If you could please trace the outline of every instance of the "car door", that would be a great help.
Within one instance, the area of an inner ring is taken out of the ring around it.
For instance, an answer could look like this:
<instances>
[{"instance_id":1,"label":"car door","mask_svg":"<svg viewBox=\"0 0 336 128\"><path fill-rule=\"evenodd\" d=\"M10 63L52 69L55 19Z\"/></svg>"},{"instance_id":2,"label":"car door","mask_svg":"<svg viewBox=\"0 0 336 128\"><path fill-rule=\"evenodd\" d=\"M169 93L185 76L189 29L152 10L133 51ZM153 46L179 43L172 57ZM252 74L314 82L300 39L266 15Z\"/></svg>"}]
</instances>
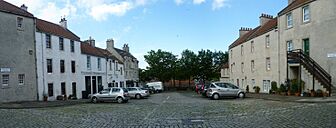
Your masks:
<instances>
[{"instance_id":1,"label":"car door","mask_svg":"<svg viewBox=\"0 0 336 128\"><path fill-rule=\"evenodd\" d=\"M227 96L228 94L228 89L224 83L216 83L216 84L219 88L218 87L218 91L220 95L221 96Z\"/></svg>"},{"instance_id":2,"label":"car door","mask_svg":"<svg viewBox=\"0 0 336 128\"><path fill-rule=\"evenodd\" d=\"M112 88L110 98L112 99L110 100L115 100L120 92L120 89L118 88Z\"/></svg>"},{"instance_id":3,"label":"car door","mask_svg":"<svg viewBox=\"0 0 336 128\"><path fill-rule=\"evenodd\" d=\"M104 90L100 91L98 95L97 94L98 99L103 100L104 100L104 101L109 99L109 91L110 93L109 89L102 89Z\"/></svg>"},{"instance_id":4,"label":"car door","mask_svg":"<svg viewBox=\"0 0 336 128\"><path fill-rule=\"evenodd\" d=\"M226 83L226 85L228 88L228 96L237 96L238 91L239 93L239 88L232 84L228 83Z\"/></svg>"},{"instance_id":5,"label":"car door","mask_svg":"<svg viewBox=\"0 0 336 128\"><path fill-rule=\"evenodd\" d=\"M129 96L133 98L134 96L135 98L135 88L128 88L128 92Z\"/></svg>"}]
</instances>

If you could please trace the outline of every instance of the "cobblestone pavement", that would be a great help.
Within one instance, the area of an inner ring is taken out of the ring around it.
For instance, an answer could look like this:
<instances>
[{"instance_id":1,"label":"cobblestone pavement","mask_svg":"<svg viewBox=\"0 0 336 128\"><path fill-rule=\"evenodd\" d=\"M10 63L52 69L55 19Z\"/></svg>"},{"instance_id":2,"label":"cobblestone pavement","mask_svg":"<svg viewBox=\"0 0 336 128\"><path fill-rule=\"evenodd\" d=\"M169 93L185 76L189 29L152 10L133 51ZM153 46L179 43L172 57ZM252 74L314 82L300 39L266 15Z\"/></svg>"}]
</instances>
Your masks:
<instances>
[{"instance_id":1,"label":"cobblestone pavement","mask_svg":"<svg viewBox=\"0 0 336 128\"><path fill-rule=\"evenodd\" d=\"M0 109L0 127L10 128L17 127L59 127L84 127L88 128L97 127L112 127L121 128L125 127L134 128L183 128L216 127L220 128L225 127L315 127L336 127L336 103L320 103L316 104L308 103L296 103L288 102L268 101L260 99L247 98L245 99L232 99L210 100L202 97L194 93L188 92L167 92L165 93L155 94L147 99L137 100L130 100L127 104L107 103L92 104L90 103L64 107L43 108L35 109Z\"/></svg>"}]
</instances>

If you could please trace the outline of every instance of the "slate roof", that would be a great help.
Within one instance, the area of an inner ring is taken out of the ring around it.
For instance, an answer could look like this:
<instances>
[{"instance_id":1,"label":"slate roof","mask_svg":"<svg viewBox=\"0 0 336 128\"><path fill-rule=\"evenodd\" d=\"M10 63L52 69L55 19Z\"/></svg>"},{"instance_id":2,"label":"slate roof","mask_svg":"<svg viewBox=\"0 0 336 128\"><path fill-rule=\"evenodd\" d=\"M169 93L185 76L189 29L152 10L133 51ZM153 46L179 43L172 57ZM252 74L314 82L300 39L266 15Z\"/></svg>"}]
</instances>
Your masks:
<instances>
[{"instance_id":1,"label":"slate roof","mask_svg":"<svg viewBox=\"0 0 336 128\"><path fill-rule=\"evenodd\" d=\"M34 18L33 14L30 13L22 9L21 8L14 5L5 1L1 0L0 1L0 11L9 13L18 15L27 17L32 18Z\"/></svg>"},{"instance_id":2,"label":"slate roof","mask_svg":"<svg viewBox=\"0 0 336 128\"><path fill-rule=\"evenodd\" d=\"M48 33L59 36L65 38L71 39L72 40L81 42L80 41L80 37L79 37L73 33L69 30L57 24L52 23L44 20L38 19L37 18L36 23L37 30L43 32Z\"/></svg>"},{"instance_id":3,"label":"slate roof","mask_svg":"<svg viewBox=\"0 0 336 128\"><path fill-rule=\"evenodd\" d=\"M266 33L276 28L277 28L277 18L275 18L262 25L263 26L259 26L253 29L240 37L229 46L229 49L231 49L250 40Z\"/></svg>"},{"instance_id":4,"label":"slate roof","mask_svg":"<svg viewBox=\"0 0 336 128\"><path fill-rule=\"evenodd\" d=\"M131 59L136 59L132 54L123 50L116 48L114 49L123 57L127 56L128 57L133 58Z\"/></svg>"},{"instance_id":5,"label":"slate roof","mask_svg":"<svg viewBox=\"0 0 336 128\"><path fill-rule=\"evenodd\" d=\"M109 58L117 61L121 64L123 64L122 60L119 60L117 57L113 56L113 54L109 52L109 51L105 49L97 48L98 50L104 54L104 56L108 57Z\"/></svg>"},{"instance_id":6,"label":"slate roof","mask_svg":"<svg viewBox=\"0 0 336 128\"><path fill-rule=\"evenodd\" d=\"M314 0L294 0L294 1L281 11L277 14L280 16L283 15L293 10L302 6L311 2L316 1Z\"/></svg>"}]
</instances>

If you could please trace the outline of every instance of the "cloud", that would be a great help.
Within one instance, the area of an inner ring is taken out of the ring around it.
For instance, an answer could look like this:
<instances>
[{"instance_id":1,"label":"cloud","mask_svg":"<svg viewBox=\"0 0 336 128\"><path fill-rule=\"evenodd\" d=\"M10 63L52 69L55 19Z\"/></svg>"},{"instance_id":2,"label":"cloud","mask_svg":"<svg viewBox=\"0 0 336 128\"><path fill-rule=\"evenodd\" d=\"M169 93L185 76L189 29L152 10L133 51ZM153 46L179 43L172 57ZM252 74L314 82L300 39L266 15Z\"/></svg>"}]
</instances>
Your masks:
<instances>
[{"instance_id":1,"label":"cloud","mask_svg":"<svg viewBox=\"0 0 336 128\"><path fill-rule=\"evenodd\" d=\"M227 7L225 6L229 7L229 5L225 3L229 0L213 0L212 6L212 10L217 10L223 7Z\"/></svg>"},{"instance_id":2,"label":"cloud","mask_svg":"<svg viewBox=\"0 0 336 128\"><path fill-rule=\"evenodd\" d=\"M193 3L196 4L201 4L205 2L205 0L193 0Z\"/></svg>"},{"instance_id":3,"label":"cloud","mask_svg":"<svg viewBox=\"0 0 336 128\"><path fill-rule=\"evenodd\" d=\"M128 2L119 2L121 3L104 4L103 4L96 6L92 7L89 14L91 16L96 20L99 21L106 20L109 15L122 16L128 11L133 8L134 8L134 5L132 3Z\"/></svg>"},{"instance_id":4,"label":"cloud","mask_svg":"<svg viewBox=\"0 0 336 128\"><path fill-rule=\"evenodd\" d=\"M180 5L184 3L184 1L182 0L175 0L175 3L178 5Z\"/></svg>"}]
</instances>

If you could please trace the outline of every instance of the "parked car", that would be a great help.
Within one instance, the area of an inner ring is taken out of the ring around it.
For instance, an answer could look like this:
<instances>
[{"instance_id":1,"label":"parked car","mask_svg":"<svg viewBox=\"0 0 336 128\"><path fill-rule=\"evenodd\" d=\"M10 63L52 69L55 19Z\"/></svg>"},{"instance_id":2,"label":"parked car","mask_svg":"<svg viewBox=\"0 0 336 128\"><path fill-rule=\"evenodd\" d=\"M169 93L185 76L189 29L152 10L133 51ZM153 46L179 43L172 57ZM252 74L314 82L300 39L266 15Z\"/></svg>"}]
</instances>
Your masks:
<instances>
[{"instance_id":1,"label":"parked car","mask_svg":"<svg viewBox=\"0 0 336 128\"><path fill-rule=\"evenodd\" d=\"M245 90L241 89L238 87L230 83L220 82L215 82L209 85L211 86L207 89L207 96L211 98L216 100L220 98L221 97L235 97L244 98L245 96Z\"/></svg>"},{"instance_id":2,"label":"parked car","mask_svg":"<svg viewBox=\"0 0 336 128\"><path fill-rule=\"evenodd\" d=\"M148 90L150 94L156 93L155 92L155 88L154 87L150 87L146 86L141 88L143 90Z\"/></svg>"},{"instance_id":3,"label":"parked car","mask_svg":"<svg viewBox=\"0 0 336 128\"><path fill-rule=\"evenodd\" d=\"M91 95L90 93L89 98L89 100L90 98L92 103L97 103L103 101L117 101L119 103L127 103L129 99L129 94L127 89L125 88L113 87L109 87L111 88L104 89L101 91L95 94Z\"/></svg>"},{"instance_id":4,"label":"parked car","mask_svg":"<svg viewBox=\"0 0 336 128\"><path fill-rule=\"evenodd\" d=\"M146 97L148 97L150 95L148 90L142 90L141 88L137 87L131 87L127 88L128 90L129 96L132 98L140 99Z\"/></svg>"},{"instance_id":5,"label":"parked car","mask_svg":"<svg viewBox=\"0 0 336 128\"><path fill-rule=\"evenodd\" d=\"M153 87L155 90L155 92L160 92L164 91L163 85L162 82L152 82L145 84L149 87Z\"/></svg>"}]
</instances>

